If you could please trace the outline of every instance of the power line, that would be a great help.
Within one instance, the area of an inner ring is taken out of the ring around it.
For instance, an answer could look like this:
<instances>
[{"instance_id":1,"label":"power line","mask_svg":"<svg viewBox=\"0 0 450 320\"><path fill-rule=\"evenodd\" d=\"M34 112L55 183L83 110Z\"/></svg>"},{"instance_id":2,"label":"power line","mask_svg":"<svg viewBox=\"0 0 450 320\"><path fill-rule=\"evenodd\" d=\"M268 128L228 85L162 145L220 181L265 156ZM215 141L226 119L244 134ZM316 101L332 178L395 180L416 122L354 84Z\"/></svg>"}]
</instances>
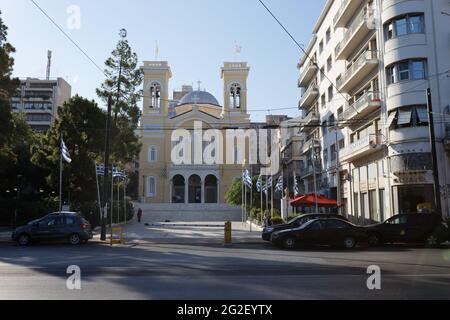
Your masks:
<instances>
[{"instance_id":1,"label":"power line","mask_svg":"<svg viewBox=\"0 0 450 320\"><path fill-rule=\"evenodd\" d=\"M73 45L94 65L103 75L107 77L107 76L102 68L89 56L85 50L84 50L63 30L61 26L58 25L42 7L37 4L34 0L29 0L51 21L51 22Z\"/></svg>"},{"instance_id":2,"label":"power line","mask_svg":"<svg viewBox=\"0 0 450 320\"><path fill-rule=\"evenodd\" d=\"M258 0L260 3L268 12L282 28L300 49L309 60L313 62L315 66L319 69L319 71L331 84L342 97L348 102L350 102L349 101L343 92L339 90L339 89L333 82L326 74L324 70L323 72L318 65L316 61L314 61L311 57L306 51L293 36L281 22L262 0Z\"/></svg>"}]
</instances>

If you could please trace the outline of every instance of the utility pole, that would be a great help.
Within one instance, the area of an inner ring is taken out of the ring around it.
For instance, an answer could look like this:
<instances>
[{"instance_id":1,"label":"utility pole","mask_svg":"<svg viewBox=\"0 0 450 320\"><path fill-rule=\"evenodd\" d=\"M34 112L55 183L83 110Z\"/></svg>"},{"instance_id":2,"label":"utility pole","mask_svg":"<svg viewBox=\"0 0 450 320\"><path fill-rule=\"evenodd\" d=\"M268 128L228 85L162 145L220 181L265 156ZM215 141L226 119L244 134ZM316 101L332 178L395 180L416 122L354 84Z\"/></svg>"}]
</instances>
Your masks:
<instances>
[{"instance_id":1,"label":"utility pole","mask_svg":"<svg viewBox=\"0 0 450 320\"><path fill-rule=\"evenodd\" d=\"M336 143L336 176L337 182L336 180L337 190L337 199L338 213L342 215L342 202L341 185L340 164L340 149L338 135L338 126L336 121L335 125Z\"/></svg>"},{"instance_id":2,"label":"utility pole","mask_svg":"<svg viewBox=\"0 0 450 320\"><path fill-rule=\"evenodd\" d=\"M106 128L105 147L104 178L103 201L102 205L103 211L102 209L101 230L101 240L106 242L106 220L107 216L109 199L108 200L109 180L109 172L110 150L111 121L112 101L112 96L110 95L108 99L108 106Z\"/></svg>"},{"instance_id":3,"label":"utility pole","mask_svg":"<svg viewBox=\"0 0 450 320\"><path fill-rule=\"evenodd\" d=\"M429 119L430 139L432 150L432 166L434 181L434 194L437 214L443 215L441 201L440 185L439 176L439 172L437 154L436 139L433 114L432 99L431 89L429 87L427 90L427 100Z\"/></svg>"}]
</instances>

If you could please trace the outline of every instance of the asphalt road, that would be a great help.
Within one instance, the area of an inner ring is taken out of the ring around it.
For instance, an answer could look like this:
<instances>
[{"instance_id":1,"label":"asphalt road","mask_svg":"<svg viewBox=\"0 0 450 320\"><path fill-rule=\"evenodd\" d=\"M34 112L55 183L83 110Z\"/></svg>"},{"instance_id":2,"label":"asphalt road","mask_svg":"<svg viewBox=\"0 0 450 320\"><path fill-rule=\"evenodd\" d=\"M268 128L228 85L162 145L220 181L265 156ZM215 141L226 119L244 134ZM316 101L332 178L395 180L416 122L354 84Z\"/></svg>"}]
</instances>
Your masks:
<instances>
[{"instance_id":1,"label":"asphalt road","mask_svg":"<svg viewBox=\"0 0 450 320\"><path fill-rule=\"evenodd\" d=\"M241 244L227 249L220 245L150 244L111 247L96 243L92 243L85 246L75 247L64 245L42 245L23 248L12 244L0 244L0 299L214 299L247 299L270 300L309 299L450 299L450 249L430 249L399 246L376 249L349 251L324 248L314 248L292 251L283 251L264 244ZM69 265L78 265L81 269L81 290L68 290L66 286L67 275L66 270ZM367 285L367 267L374 264L381 268L381 290L368 290Z\"/></svg>"}]
</instances>

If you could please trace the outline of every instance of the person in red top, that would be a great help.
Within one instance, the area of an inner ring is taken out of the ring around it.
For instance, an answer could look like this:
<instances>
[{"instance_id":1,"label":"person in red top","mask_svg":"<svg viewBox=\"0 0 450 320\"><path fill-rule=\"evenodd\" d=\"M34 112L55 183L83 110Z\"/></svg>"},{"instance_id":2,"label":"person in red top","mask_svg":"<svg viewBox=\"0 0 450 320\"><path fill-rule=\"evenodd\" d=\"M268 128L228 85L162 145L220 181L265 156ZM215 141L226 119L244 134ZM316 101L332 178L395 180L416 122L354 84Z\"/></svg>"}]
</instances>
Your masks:
<instances>
[{"instance_id":1,"label":"person in red top","mask_svg":"<svg viewBox=\"0 0 450 320\"><path fill-rule=\"evenodd\" d=\"M142 218L142 214L143 214L141 209L140 207L137 213L138 222L141 223Z\"/></svg>"}]
</instances>

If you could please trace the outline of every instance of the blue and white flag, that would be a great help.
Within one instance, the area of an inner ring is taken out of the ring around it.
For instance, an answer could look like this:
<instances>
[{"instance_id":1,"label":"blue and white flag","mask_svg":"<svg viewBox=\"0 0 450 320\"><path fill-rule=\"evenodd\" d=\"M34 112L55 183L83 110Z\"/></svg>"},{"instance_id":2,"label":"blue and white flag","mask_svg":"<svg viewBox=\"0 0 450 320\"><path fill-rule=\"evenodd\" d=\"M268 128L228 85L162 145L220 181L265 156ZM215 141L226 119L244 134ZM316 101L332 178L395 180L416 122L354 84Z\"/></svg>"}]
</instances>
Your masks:
<instances>
[{"instance_id":1,"label":"blue and white flag","mask_svg":"<svg viewBox=\"0 0 450 320\"><path fill-rule=\"evenodd\" d=\"M263 191L263 187L262 183L263 183L262 179L262 175L260 175L257 182L257 191L261 193Z\"/></svg>"},{"instance_id":2,"label":"blue and white flag","mask_svg":"<svg viewBox=\"0 0 450 320\"><path fill-rule=\"evenodd\" d=\"M273 184L273 181L272 176L269 176L266 183L264 187L264 190L266 194L267 195L272 188Z\"/></svg>"},{"instance_id":3,"label":"blue and white flag","mask_svg":"<svg viewBox=\"0 0 450 320\"><path fill-rule=\"evenodd\" d=\"M297 197L300 195L300 190L297 178L297 177L294 173L294 196Z\"/></svg>"},{"instance_id":4,"label":"blue and white flag","mask_svg":"<svg viewBox=\"0 0 450 320\"><path fill-rule=\"evenodd\" d=\"M127 175L123 172L118 169L118 168L113 166L113 178L126 179L127 179Z\"/></svg>"},{"instance_id":5,"label":"blue and white flag","mask_svg":"<svg viewBox=\"0 0 450 320\"><path fill-rule=\"evenodd\" d=\"M104 176L105 172L105 170L104 165L100 165L96 164L96 172L97 176Z\"/></svg>"},{"instance_id":6,"label":"blue and white flag","mask_svg":"<svg viewBox=\"0 0 450 320\"><path fill-rule=\"evenodd\" d=\"M275 189L276 192L282 192L284 187L284 183L283 176L280 176L277 182Z\"/></svg>"},{"instance_id":7,"label":"blue and white flag","mask_svg":"<svg viewBox=\"0 0 450 320\"><path fill-rule=\"evenodd\" d=\"M70 154L67 147L64 142L62 138L61 140L61 155L64 160L68 163L70 164L72 161Z\"/></svg>"},{"instance_id":8,"label":"blue and white flag","mask_svg":"<svg viewBox=\"0 0 450 320\"><path fill-rule=\"evenodd\" d=\"M245 170L244 173L244 183L246 187L251 188L253 187L253 182L248 170Z\"/></svg>"}]
</instances>

